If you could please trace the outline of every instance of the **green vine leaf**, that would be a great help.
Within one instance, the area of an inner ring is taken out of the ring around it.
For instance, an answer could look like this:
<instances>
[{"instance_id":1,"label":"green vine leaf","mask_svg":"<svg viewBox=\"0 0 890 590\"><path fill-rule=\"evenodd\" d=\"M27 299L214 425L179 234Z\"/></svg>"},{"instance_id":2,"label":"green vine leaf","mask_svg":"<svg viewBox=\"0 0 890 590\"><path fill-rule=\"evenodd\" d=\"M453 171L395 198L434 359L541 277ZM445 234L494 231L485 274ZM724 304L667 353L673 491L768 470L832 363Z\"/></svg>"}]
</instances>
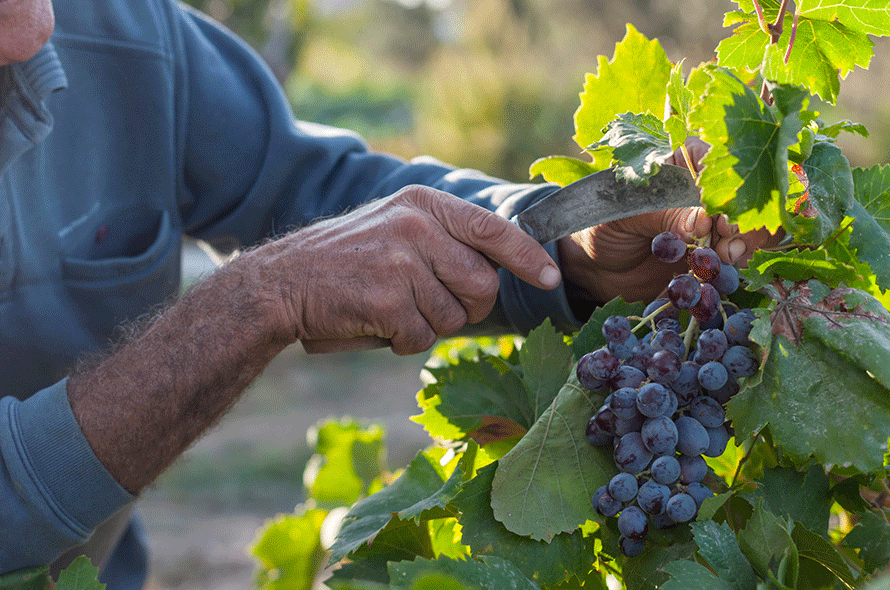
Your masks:
<instances>
[{"instance_id":1,"label":"green vine leaf","mask_svg":"<svg viewBox=\"0 0 890 590\"><path fill-rule=\"evenodd\" d=\"M812 278L836 287L842 282L850 284L861 278L856 269L831 257L827 251L819 249L815 250L795 249L783 252L755 251L746 269L740 271L750 282L747 289L754 292L775 281L777 277L792 281L805 281Z\"/></svg>"},{"instance_id":2,"label":"green vine leaf","mask_svg":"<svg viewBox=\"0 0 890 590\"><path fill-rule=\"evenodd\" d=\"M456 468L448 480L444 481L425 454L420 452L395 482L361 501L350 510L331 550L330 562L337 562L361 547L369 544L393 521L412 521L415 525L423 518L440 518L452 515L446 505L460 490L463 473L461 464Z\"/></svg>"},{"instance_id":3,"label":"green vine leaf","mask_svg":"<svg viewBox=\"0 0 890 590\"><path fill-rule=\"evenodd\" d=\"M640 114L651 113L660 116L664 109L667 84L670 76L671 66L663 48L657 40L649 40L628 23L625 38L616 45L612 60L608 61L605 56L599 56L597 74L587 74L581 98L581 105L575 114L575 141L583 149L599 141L607 124L615 119L617 115L628 111Z\"/></svg>"},{"instance_id":4,"label":"green vine leaf","mask_svg":"<svg viewBox=\"0 0 890 590\"><path fill-rule=\"evenodd\" d=\"M800 9L794 45L786 63L785 54L790 41L793 27L793 15L788 11L783 22L783 33L776 45L768 45L769 38L761 30L751 1L738 2L743 12L727 17L725 25L739 25L730 37L721 41L717 48L718 64L733 69L754 71L760 69L764 78L779 83L803 86L826 101L835 104L840 90L840 81L857 66L867 69L873 54L873 43L865 32L858 29L851 19L838 19L827 12L805 8ZM761 0L764 16L770 22L775 22L779 11L779 3L775 0Z\"/></svg>"},{"instance_id":5,"label":"green vine leaf","mask_svg":"<svg viewBox=\"0 0 890 590\"><path fill-rule=\"evenodd\" d=\"M776 515L800 522L805 527L827 537L831 506L833 502L829 489L829 479L820 465L814 465L804 473L788 468L765 469L755 494L763 499L765 508Z\"/></svg>"},{"instance_id":6,"label":"green vine leaf","mask_svg":"<svg viewBox=\"0 0 890 590\"><path fill-rule=\"evenodd\" d=\"M98 582L98 577L99 571L86 556L80 556L75 559L67 568L60 573L55 586L57 590L105 590L106 584Z\"/></svg>"},{"instance_id":7,"label":"green vine leaf","mask_svg":"<svg viewBox=\"0 0 890 590\"><path fill-rule=\"evenodd\" d=\"M249 550L260 561L260 570L256 575L257 586L265 590L309 590L314 587L317 573L325 557L325 552L321 545L320 532L323 521L328 514L326 510L312 509L298 513L279 516L266 522Z\"/></svg>"},{"instance_id":8,"label":"green vine leaf","mask_svg":"<svg viewBox=\"0 0 890 590\"><path fill-rule=\"evenodd\" d=\"M800 3L800 15L812 19L816 18L826 21L840 21L852 29L869 35L882 36L890 35L890 8L884 0L806 0Z\"/></svg>"},{"instance_id":9,"label":"green vine leaf","mask_svg":"<svg viewBox=\"0 0 890 590\"><path fill-rule=\"evenodd\" d=\"M699 549L699 553L727 585L734 590L754 590L757 585L757 579L753 568L739 548L735 534L726 523L718 524L712 520L700 520L691 524L695 540Z\"/></svg>"},{"instance_id":10,"label":"green vine leaf","mask_svg":"<svg viewBox=\"0 0 890 590\"><path fill-rule=\"evenodd\" d=\"M626 113L618 116L616 120L609 123L604 138L595 145L613 147L612 156L616 165L616 178L636 184L647 184L649 177L658 172L660 166L672 156L673 150L670 137L665 131L662 121L651 114L642 114Z\"/></svg>"},{"instance_id":11,"label":"green vine leaf","mask_svg":"<svg viewBox=\"0 0 890 590\"><path fill-rule=\"evenodd\" d=\"M681 61L672 68L667 88L668 101L670 108L670 113L664 124L665 130L669 133L672 151L678 149L686 140L688 136L689 115L696 100L694 93L687 86L684 82L682 72L683 61Z\"/></svg>"},{"instance_id":12,"label":"green vine leaf","mask_svg":"<svg viewBox=\"0 0 890 590\"><path fill-rule=\"evenodd\" d=\"M794 232L797 243L817 245L823 243L840 227L845 215L849 215L851 206L855 203L853 178L848 161L837 146L826 142L818 142L813 145L810 157L802 164L808 181L808 196L805 207L806 215L802 214L792 217L793 224L786 223Z\"/></svg>"},{"instance_id":13,"label":"green vine leaf","mask_svg":"<svg viewBox=\"0 0 890 590\"><path fill-rule=\"evenodd\" d=\"M890 164L866 169L858 168L851 172L855 198L846 214L855 218L850 239L850 246L856 249L859 259L868 263L875 275L877 283L882 289L890 289Z\"/></svg>"},{"instance_id":14,"label":"green vine leaf","mask_svg":"<svg viewBox=\"0 0 890 590\"><path fill-rule=\"evenodd\" d=\"M462 542L470 546L474 555L491 555L501 557L515 564L525 576L546 587L550 587L563 581L573 574L582 575L591 568L595 560L592 543L585 540L580 530L567 534L556 535L550 542L540 541L512 533L501 523L495 519L491 505L491 488L497 464L491 464L479 470L476 477L469 481L451 503L461 512L459 519L462 529Z\"/></svg>"},{"instance_id":15,"label":"green vine leaf","mask_svg":"<svg viewBox=\"0 0 890 590\"><path fill-rule=\"evenodd\" d=\"M612 300L595 310L589 319L575 335L572 344L574 357L576 361L585 354L605 345L607 341L602 333L602 326L606 319L612 315L627 316L641 316L645 306L642 302L627 303L619 297Z\"/></svg>"},{"instance_id":16,"label":"green vine leaf","mask_svg":"<svg viewBox=\"0 0 890 590\"><path fill-rule=\"evenodd\" d=\"M890 564L890 524L887 520L872 512L867 512L860 517L858 524L844 538L843 545L857 549L867 572L872 573Z\"/></svg>"},{"instance_id":17,"label":"green vine leaf","mask_svg":"<svg viewBox=\"0 0 890 590\"><path fill-rule=\"evenodd\" d=\"M45 590L49 582L49 568L45 566L41 567L33 568L11 572L6 574L0 575L0 588L11 590Z\"/></svg>"},{"instance_id":18,"label":"green vine leaf","mask_svg":"<svg viewBox=\"0 0 890 590\"><path fill-rule=\"evenodd\" d=\"M802 465L811 455L826 466L852 466L866 472L882 468L890 430L890 313L868 293L853 289L829 289L813 280L810 284L797 285L777 303L765 331L763 319L758 321L760 328L751 334L765 350L760 379L755 379L728 403L727 412L739 437L753 436L768 424L775 441L788 455ZM844 392L843 404L836 399L837 392Z\"/></svg>"},{"instance_id":19,"label":"green vine leaf","mask_svg":"<svg viewBox=\"0 0 890 590\"><path fill-rule=\"evenodd\" d=\"M772 563L777 563L785 555L792 551L794 543L789 532L789 523L765 509L762 500L758 500L751 517L747 522L745 528L740 531L737 536L740 549L752 565L760 577L766 577Z\"/></svg>"},{"instance_id":20,"label":"green vine leaf","mask_svg":"<svg viewBox=\"0 0 890 590\"><path fill-rule=\"evenodd\" d=\"M796 522L791 534L799 554L800 562L800 587L805 588L828 587L835 587L838 579L849 590L853 590L856 580L839 551L826 539L801 524Z\"/></svg>"},{"instance_id":21,"label":"green vine leaf","mask_svg":"<svg viewBox=\"0 0 890 590\"><path fill-rule=\"evenodd\" d=\"M601 153L599 158L595 158L593 162L562 156L549 156L536 160L531 166L529 172L531 178L541 175L546 181L565 186L598 171L608 168L611 162L611 154Z\"/></svg>"},{"instance_id":22,"label":"green vine leaf","mask_svg":"<svg viewBox=\"0 0 890 590\"><path fill-rule=\"evenodd\" d=\"M792 87L778 86L774 88L775 106L767 107L751 89L726 69L705 66L703 71L711 77L706 94L690 114L690 124L711 147L701 163L704 167L699 177L699 184L702 188L702 202L710 214L725 213L744 232L764 227L774 234L789 217L785 210L785 201L788 191L788 148L797 144L797 135L802 126L799 116L807 94L803 91Z\"/></svg>"},{"instance_id":23,"label":"green vine leaf","mask_svg":"<svg viewBox=\"0 0 890 590\"><path fill-rule=\"evenodd\" d=\"M734 587L724 580L716 576L705 567L693 561L681 560L667 564L663 570L671 576L669 580L659 587L663 590L688 590L694 588L706 588L710 590L733 590Z\"/></svg>"},{"instance_id":24,"label":"green vine leaf","mask_svg":"<svg viewBox=\"0 0 890 590\"><path fill-rule=\"evenodd\" d=\"M660 545L653 545L644 550L641 554L633 558L626 558L622 572L627 590L688 590L692 588L704 588L721 590L730 586L721 586L719 578L711 574L712 579L719 581L713 585L706 583L700 586L694 583L690 585L670 586L670 578L673 572L677 572L677 567L685 568L685 565L677 566L675 564L695 563L691 561L697 547L692 540L664 546Z\"/></svg>"},{"instance_id":25,"label":"green vine leaf","mask_svg":"<svg viewBox=\"0 0 890 590\"><path fill-rule=\"evenodd\" d=\"M557 534L574 531L587 520L597 518L590 500L594 491L609 480L616 471L610 451L591 446L585 439L586 424L602 400L584 390L573 374L548 409L515 447L500 460L493 483L491 500L495 518L506 526L511 532L538 540L551 541Z\"/></svg>"},{"instance_id":26,"label":"green vine leaf","mask_svg":"<svg viewBox=\"0 0 890 590\"><path fill-rule=\"evenodd\" d=\"M530 332L519 351L519 356L523 382L536 420L546 411L565 384L573 365L572 349L565 341L563 334L555 329L548 318L537 328Z\"/></svg>"},{"instance_id":27,"label":"green vine leaf","mask_svg":"<svg viewBox=\"0 0 890 590\"><path fill-rule=\"evenodd\" d=\"M388 566L392 588L399 589L413 588L412 584L418 577L438 573L463 583L468 587L489 590L505 588L513 588L519 590L539 590L538 586L524 576L511 562L492 556L487 556L480 559L453 560L444 557L434 560L418 559L411 561L392 563Z\"/></svg>"}]
</instances>

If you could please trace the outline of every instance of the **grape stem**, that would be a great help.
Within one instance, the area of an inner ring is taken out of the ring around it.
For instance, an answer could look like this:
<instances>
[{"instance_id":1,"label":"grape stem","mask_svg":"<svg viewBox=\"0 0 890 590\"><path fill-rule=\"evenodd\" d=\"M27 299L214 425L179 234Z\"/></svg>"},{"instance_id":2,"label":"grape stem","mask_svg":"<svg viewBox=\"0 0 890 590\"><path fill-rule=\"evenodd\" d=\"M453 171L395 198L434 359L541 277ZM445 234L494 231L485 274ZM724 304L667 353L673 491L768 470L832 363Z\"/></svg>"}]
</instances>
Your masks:
<instances>
[{"instance_id":1,"label":"grape stem","mask_svg":"<svg viewBox=\"0 0 890 590\"><path fill-rule=\"evenodd\" d=\"M694 334L697 332L698 324L698 320L693 316L689 319L689 324L683 334L684 338L684 345L685 349L684 360L688 357L688 352L690 348Z\"/></svg>"},{"instance_id":2,"label":"grape stem","mask_svg":"<svg viewBox=\"0 0 890 590\"><path fill-rule=\"evenodd\" d=\"M691 157L684 142L680 147L682 153L688 169L692 177L693 181L697 181L697 176Z\"/></svg>"},{"instance_id":3,"label":"grape stem","mask_svg":"<svg viewBox=\"0 0 890 590\"><path fill-rule=\"evenodd\" d=\"M783 32L783 28L784 18L788 8L789 0L782 0L776 20L772 23L768 23L758 0L753 0L755 9L761 29L770 36L768 46L777 45ZM773 102L770 89L766 78L763 83L760 96L764 103L771 106ZM795 10L795 17L788 49L785 54L785 63L787 63L796 34L798 15Z\"/></svg>"},{"instance_id":4,"label":"grape stem","mask_svg":"<svg viewBox=\"0 0 890 590\"><path fill-rule=\"evenodd\" d=\"M636 332L642 327L650 323L652 324L652 330L655 331L654 319L658 314L672 306L673 305L669 302L658 308L648 315L642 318L639 318L640 320L638 324L632 328L631 332ZM636 320L636 315L632 318Z\"/></svg>"}]
</instances>

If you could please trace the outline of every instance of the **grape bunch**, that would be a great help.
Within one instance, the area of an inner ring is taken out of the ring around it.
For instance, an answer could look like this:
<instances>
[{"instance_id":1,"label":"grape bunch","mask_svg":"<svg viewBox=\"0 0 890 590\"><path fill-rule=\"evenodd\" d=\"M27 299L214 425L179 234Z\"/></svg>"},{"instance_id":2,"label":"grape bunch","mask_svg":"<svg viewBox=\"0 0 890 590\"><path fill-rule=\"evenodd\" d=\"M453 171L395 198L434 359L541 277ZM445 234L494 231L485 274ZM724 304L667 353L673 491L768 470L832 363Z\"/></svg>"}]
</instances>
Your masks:
<instances>
[{"instance_id":1,"label":"grape bunch","mask_svg":"<svg viewBox=\"0 0 890 590\"><path fill-rule=\"evenodd\" d=\"M702 502L715 494L703 482L709 470L704 457L720 457L734 431L725 416L724 404L739 390L739 379L755 374L760 364L749 337L754 316L750 309L739 309L720 298L738 289L739 277L734 267L722 262L712 249L698 246L689 255L690 273L674 277L667 289L667 298L656 299L646 307L642 318L611 316L601 326L608 345L583 355L577 366L577 376L582 386L590 390L611 389L603 404L591 417L586 428L586 439L595 446L612 446L618 474L593 494L592 503L599 514L609 517L617 515L621 549L629 558L642 552L649 527L666 528L695 519ZM687 252L687 245L678 235L665 232L654 239L651 247L656 257L667 262L678 262ZM691 318L685 328L681 320L681 310L688 311ZM651 330L641 338L634 333L647 327Z\"/></svg>"}]
</instances>

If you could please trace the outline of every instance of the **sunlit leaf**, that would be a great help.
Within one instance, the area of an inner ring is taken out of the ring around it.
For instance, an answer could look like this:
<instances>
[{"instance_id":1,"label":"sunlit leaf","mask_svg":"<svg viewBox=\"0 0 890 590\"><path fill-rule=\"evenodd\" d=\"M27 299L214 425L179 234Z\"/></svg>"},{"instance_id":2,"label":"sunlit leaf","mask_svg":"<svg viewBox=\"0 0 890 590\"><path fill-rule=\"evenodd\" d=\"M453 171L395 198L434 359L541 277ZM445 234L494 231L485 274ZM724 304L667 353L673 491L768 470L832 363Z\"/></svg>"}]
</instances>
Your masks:
<instances>
[{"instance_id":1,"label":"sunlit leaf","mask_svg":"<svg viewBox=\"0 0 890 590\"><path fill-rule=\"evenodd\" d=\"M262 568L257 575L257 587L265 590L308 590L314 587L316 575L324 557L324 551L321 545L320 533L322 524L327 514L325 510L313 509L297 514L280 515L266 522L258 532L257 538L249 550L259 561Z\"/></svg>"},{"instance_id":2,"label":"sunlit leaf","mask_svg":"<svg viewBox=\"0 0 890 590\"><path fill-rule=\"evenodd\" d=\"M607 145L612 148L612 156L616 165L616 178L636 184L646 184L648 180L673 153L671 139L666 132L660 119L650 114L625 113L618 116L616 120L609 123L605 135L598 145Z\"/></svg>"},{"instance_id":3,"label":"sunlit leaf","mask_svg":"<svg viewBox=\"0 0 890 590\"><path fill-rule=\"evenodd\" d=\"M550 156L538 159L531 166L529 172L531 178L541 175L548 182L552 182L564 186L581 179L595 172L608 168L611 161L611 156L602 158L605 162L592 162L564 156Z\"/></svg>"}]
</instances>

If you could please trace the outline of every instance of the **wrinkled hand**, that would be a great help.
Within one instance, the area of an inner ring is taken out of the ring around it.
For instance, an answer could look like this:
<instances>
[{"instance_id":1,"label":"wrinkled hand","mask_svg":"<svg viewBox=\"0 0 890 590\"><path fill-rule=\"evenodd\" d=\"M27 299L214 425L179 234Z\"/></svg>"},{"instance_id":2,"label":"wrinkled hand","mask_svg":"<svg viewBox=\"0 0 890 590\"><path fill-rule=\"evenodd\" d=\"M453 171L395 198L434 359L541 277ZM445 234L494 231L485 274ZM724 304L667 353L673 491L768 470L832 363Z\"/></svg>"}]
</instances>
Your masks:
<instances>
[{"instance_id":1,"label":"wrinkled hand","mask_svg":"<svg viewBox=\"0 0 890 590\"><path fill-rule=\"evenodd\" d=\"M622 219L581 231L561 240L557 246L566 283L595 302L606 302L619 295L629 301L650 301L658 296L674 276L689 271L685 259L671 265L660 261L651 254L651 240L661 232L672 231L682 236L688 243L711 233L711 246L724 261L744 267L756 249L778 241L781 236L773 236L764 230L740 234L737 226L728 224L724 216L709 217L701 207L664 210ZM695 137L687 141L687 149L696 168L708 149L708 145ZM679 149L668 163L686 167L685 159Z\"/></svg>"},{"instance_id":2,"label":"wrinkled hand","mask_svg":"<svg viewBox=\"0 0 890 590\"><path fill-rule=\"evenodd\" d=\"M438 337L454 332L466 324L483 320L495 305L499 284L495 264L505 267L535 286L550 289L557 285L561 279L555 263L535 240L498 215L451 195L428 187L413 186L340 217L319 222L254 251L257 261L267 269L268 280L274 282L272 300L280 302L275 311L280 326L298 338L309 352L328 352L387 345L400 355L421 352L432 346Z\"/></svg>"}]
</instances>

